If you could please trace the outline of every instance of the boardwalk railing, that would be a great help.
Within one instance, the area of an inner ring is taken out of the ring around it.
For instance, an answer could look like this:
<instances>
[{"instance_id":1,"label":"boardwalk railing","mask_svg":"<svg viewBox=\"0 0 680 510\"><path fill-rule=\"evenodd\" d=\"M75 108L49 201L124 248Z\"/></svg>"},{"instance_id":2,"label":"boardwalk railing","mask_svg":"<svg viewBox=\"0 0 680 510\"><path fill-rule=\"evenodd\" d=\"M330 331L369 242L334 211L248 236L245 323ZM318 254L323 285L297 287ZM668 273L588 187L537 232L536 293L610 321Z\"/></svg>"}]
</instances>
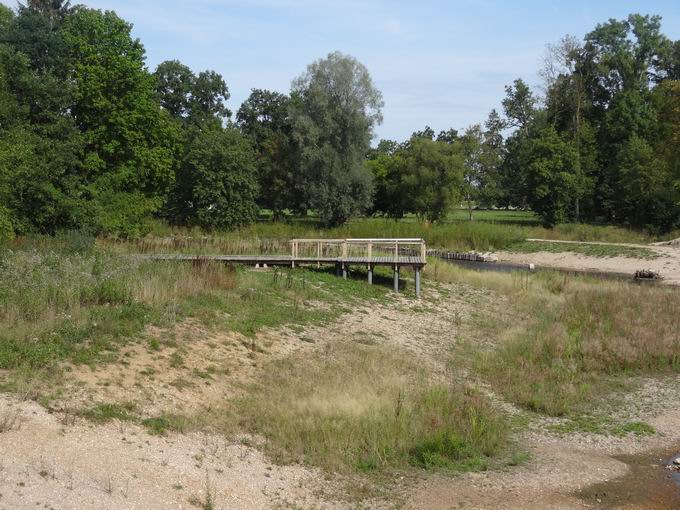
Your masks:
<instances>
[{"instance_id":1,"label":"boardwalk railing","mask_svg":"<svg viewBox=\"0 0 680 510\"><path fill-rule=\"evenodd\" d=\"M323 260L351 263L365 262L367 264L376 264L385 265L391 262L401 265L425 263L426 257L426 245L424 239L402 238L389 239L379 238L372 238L362 239L357 238L353 239L294 239L290 241L291 247L291 254L293 261L301 261L306 262L310 259Z\"/></svg>"},{"instance_id":2,"label":"boardwalk railing","mask_svg":"<svg viewBox=\"0 0 680 510\"><path fill-rule=\"evenodd\" d=\"M334 262L344 278L347 278L347 270L350 265L363 265L367 268L369 285L373 280L373 270L375 266L391 266L394 270L394 290L398 293L399 277L399 271L402 266L412 266L415 272L416 295L420 296L420 285L421 269L426 263L427 248L424 239L402 238L389 239L379 238L355 239L291 239L291 265L315 262L319 266L323 263Z\"/></svg>"},{"instance_id":3,"label":"boardwalk railing","mask_svg":"<svg viewBox=\"0 0 680 510\"><path fill-rule=\"evenodd\" d=\"M203 255L189 254L145 254L141 256L151 260L198 261L209 260L237 264L250 264L258 266L277 266L326 265L331 264L336 266L336 272L346 278L350 266L357 265L366 267L368 274L368 283L373 283L373 271L376 266L392 267L394 271L394 290L399 291L399 272L402 267L412 267L415 273L415 285L416 295L420 294L421 269L426 265L427 250L424 240L403 238L393 239L372 238L374 239L294 239L290 241L290 255L264 254L255 255L239 254L207 254Z\"/></svg>"}]
</instances>

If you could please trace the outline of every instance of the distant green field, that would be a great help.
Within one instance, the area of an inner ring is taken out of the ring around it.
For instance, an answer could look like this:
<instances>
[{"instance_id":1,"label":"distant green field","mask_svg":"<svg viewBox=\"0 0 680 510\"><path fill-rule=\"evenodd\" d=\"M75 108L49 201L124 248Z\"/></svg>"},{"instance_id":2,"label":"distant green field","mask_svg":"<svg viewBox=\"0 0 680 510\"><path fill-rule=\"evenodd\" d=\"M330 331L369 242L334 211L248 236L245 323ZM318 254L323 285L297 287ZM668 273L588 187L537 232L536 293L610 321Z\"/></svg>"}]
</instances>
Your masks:
<instances>
[{"instance_id":1,"label":"distant green field","mask_svg":"<svg viewBox=\"0 0 680 510\"><path fill-rule=\"evenodd\" d=\"M538 241L528 241L514 244L509 247L508 251L520 253L533 253L542 252L559 253L570 252L582 254L587 256L604 258L611 257L624 257L640 259L653 259L661 256L655 252L645 247L638 247L601 244L573 243L561 243Z\"/></svg>"},{"instance_id":2,"label":"distant green field","mask_svg":"<svg viewBox=\"0 0 680 510\"><path fill-rule=\"evenodd\" d=\"M537 215L531 211L521 210L495 210L473 210L473 221L490 222L521 225L534 226L540 225L540 220ZM457 209L450 212L447 216L447 220L452 221L469 221L469 214L467 210L463 209Z\"/></svg>"},{"instance_id":3,"label":"distant green field","mask_svg":"<svg viewBox=\"0 0 680 510\"><path fill-rule=\"evenodd\" d=\"M196 228L171 227L161 222L154 222L150 227L150 236L140 242L150 244L143 249L156 250L154 239L172 237L186 239L185 246L173 245L173 250L196 251L197 245L206 252L231 250L230 253L273 253L287 250L287 240L294 238L346 238L350 237L373 238L399 237L404 238L424 238L430 247L459 251L491 251L504 250L527 251L527 246L522 244L528 238L585 242L633 243L643 244L680 237L680 232L675 232L663 237L657 237L644 232L611 225L575 224L560 224L549 230L540 226L536 215L530 211L508 210L477 210L473 212L473 221L469 221L467 210L458 209L451 212L445 222L429 223L413 216L397 220L375 217L354 219L342 226L329 229L322 226L312 213L304 218L289 216L283 221L272 221L270 212L264 211L260 220L253 224L233 231L220 231L206 232ZM607 256L612 254L613 250L582 248L595 256ZM578 250L567 246L554 246L551 250L568 251ZM191 239L207 239L211 242L196 245L192 244Z\"/></svg>"}]
</instances>

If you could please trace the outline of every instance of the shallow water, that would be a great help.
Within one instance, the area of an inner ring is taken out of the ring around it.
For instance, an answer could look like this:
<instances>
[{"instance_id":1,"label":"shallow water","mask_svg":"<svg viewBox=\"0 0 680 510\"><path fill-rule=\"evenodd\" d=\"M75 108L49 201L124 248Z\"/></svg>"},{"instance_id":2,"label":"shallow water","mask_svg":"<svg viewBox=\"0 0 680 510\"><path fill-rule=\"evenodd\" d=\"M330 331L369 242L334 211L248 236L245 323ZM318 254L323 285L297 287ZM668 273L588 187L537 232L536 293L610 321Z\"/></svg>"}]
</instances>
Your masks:
<instances>
[{"instance_id":1,"label":"shallow water","mask_svg":"<svg viewBox=\"0 0 680 510\"><path fill-rule=\"evenodd\" d=\"M596 508L609 509L680 509L680 472L667 470L666 465L671 463L673 458L678 457L677 449L670 451L647 452L643 454L614 456L629 466L629 472L624 476L591 486L579 491L577 495L586 502Z\"/></svg>"},{"instance_id":2,"label":"shallow water","mask_svg":"<svg viewBox=\"0 0 680 510\"><path fill-rule=\"evenodd\" d=\"M528 264L522 264L502 262L481 262L440 258L440 260L468 269L478 271L489 271L506 273L519 272L530 272L549 271L558 272L574 276L586 276L596 278L611 280L624 280L634 282L632 275L626 273L622 273L588 270L578 270L566 268L562 268L535 266L531 270ZM654 283L654 280L644 281L640 280L639 283Z\"/></svg>"}]
</instances>

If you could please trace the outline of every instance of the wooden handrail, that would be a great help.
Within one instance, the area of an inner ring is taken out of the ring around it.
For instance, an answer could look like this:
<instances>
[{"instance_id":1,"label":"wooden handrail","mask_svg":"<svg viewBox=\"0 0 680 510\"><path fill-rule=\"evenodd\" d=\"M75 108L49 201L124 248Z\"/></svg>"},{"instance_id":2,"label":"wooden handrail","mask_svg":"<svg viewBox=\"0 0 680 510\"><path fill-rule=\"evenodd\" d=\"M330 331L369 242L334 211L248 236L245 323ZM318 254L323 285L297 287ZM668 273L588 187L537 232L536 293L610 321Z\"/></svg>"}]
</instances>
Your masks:
<instances>
[{"instance_id":1,"label":"wooden handrail","mask_svg":"<svg viewBox=\"0 0 680 510\"><path fill-rule=\"evenodd\" d=\"M356 238L342 239L329 239L317 238L315 239L294 239L290 240L292 260L294 261L300 258L300 247L303 246L303 259L315 258L319 260L326 258L344 261L349 259L364 258L371 263L376 257L394 257L395 262L400 256L400 247L405 246L410 247L409 251L410 255L426 260L426 245L424 239L402 238L368 238L362 239Z\"/></svg>"}]
</instances>

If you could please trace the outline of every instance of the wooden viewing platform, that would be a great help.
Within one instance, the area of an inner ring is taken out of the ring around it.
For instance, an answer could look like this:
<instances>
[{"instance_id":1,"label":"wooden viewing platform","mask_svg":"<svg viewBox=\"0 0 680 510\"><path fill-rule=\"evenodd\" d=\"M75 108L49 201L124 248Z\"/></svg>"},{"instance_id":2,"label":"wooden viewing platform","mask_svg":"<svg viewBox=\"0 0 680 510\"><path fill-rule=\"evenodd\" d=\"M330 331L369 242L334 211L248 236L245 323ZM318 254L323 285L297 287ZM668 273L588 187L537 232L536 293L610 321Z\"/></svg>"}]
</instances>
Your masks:
<instances>
[{"instance_id":1,"label":"wooden viewing platform","mask_svg":"<svg viewBox=\"0 0 680 510\"><path fill-rule=\"evenodd\" d=\"M346 278L349 267L353 265L366 266L368 273L368 283L373 284L373 268L377 266L392 267L394 272L394 291L399 292L399 272L402 267L412 267L415 273L415 294L420 297L421 270L426 264L426 245L424 239L377 239L294 239L290 241L291 251L290 255L201 255L179 254L157 254L145 256L146 259L157 260L192 261L209 260L227 263L261 266L308 266L335 265L338 274Z\"/></svg>"}]
</instances>

